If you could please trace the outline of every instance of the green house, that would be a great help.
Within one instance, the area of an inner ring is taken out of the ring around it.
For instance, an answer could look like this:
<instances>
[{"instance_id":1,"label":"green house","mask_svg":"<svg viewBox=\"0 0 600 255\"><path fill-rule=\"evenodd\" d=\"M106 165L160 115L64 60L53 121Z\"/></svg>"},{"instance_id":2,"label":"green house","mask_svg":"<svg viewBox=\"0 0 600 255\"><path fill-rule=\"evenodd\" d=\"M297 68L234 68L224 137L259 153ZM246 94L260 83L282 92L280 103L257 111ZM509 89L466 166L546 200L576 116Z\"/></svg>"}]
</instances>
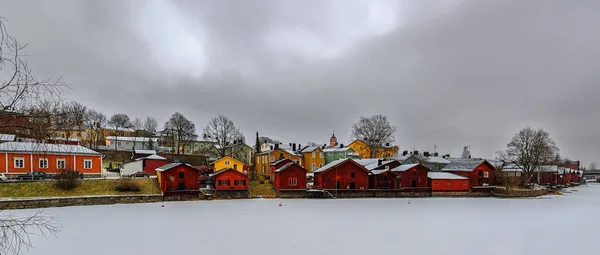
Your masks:
<instances>
[{"instance_id":1,"label":"green house","mask_svg":"<svg viewBox=\"0 0 600 255\"><path fill-rule=\"evenodd\" d=\"M340 159L354 158L357 159L361 158L359 156L352 148L348 147L340 147L342 148L335 146L337 147L330 147L326 148L323 150L325 158L325 164L329 164L331 162Z\"/></svg>"}]
</instances>

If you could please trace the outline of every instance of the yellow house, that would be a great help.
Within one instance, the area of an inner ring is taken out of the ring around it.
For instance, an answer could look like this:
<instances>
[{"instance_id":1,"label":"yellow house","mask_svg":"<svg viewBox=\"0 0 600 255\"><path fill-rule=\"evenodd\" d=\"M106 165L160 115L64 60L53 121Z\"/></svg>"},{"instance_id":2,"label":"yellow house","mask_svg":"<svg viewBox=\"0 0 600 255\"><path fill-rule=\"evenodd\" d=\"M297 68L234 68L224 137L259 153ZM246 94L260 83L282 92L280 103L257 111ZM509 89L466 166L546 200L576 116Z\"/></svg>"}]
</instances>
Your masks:
<instances>
[{"instance_id":1,"label":"yellow house","mask_svg":"<svg viewBox=\"0 0 600 255\"><path fill-rule=\"evenodd\" d=\"M375 154L375 158L391 158L397 155L399 151L399 146L387 144L376 150L378 150ZM370 150L365 142L357 139L347 146L351 148L358 153L361 159L367 158L371 158Z\"/></svg>"},{"instance_id":2,"label":"yellow house","mask_svg":"<svg viewBox=\"0 0 600 255\"><path fill-rule=\"evenodd\" d=\"M321 167L324 165L325 159L323 149L319 146L308 146L310 147L306 147L300 151L302 154L302 165L307 171L312 172L312 171Z\"/></svg>"},{"instance_id":3,"label":"yellow house","mask_svg":"<svg viewBox=\"0 0 600 255\"><path fill-rule=\"evenodd\" d=\"M229 156L225 156L211 163L211 165L214 165L214 168L215 172L226 169L231 168L236 170L240 172L243 172L244 167L244 163L240 161Z\"/></svg>"},{"instance_id":4,"label":"yellow house","mask_svg":"<svg viewBox=\"0 0 600 255\"><path fill-rule=\"evenodd\" d=\"M255 154L255 169L256 173L261 174L269 174L270 164L278 160L283 159L289 159L296 163L300 165L302 164L301 156L289 150L281 149L277 148L275 149L266 151L259 153Z\"/></svg>"}]
</instances>

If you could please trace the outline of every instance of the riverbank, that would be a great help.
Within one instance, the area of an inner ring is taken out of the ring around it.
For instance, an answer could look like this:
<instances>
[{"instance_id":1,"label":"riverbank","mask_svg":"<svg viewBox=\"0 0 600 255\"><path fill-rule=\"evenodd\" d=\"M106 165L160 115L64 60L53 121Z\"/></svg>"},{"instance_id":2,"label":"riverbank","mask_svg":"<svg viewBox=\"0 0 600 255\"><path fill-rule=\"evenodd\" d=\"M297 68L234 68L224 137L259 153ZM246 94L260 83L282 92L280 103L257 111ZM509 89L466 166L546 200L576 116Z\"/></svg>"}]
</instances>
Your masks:
<instances>
[{"instance_id":1,"label":"riverbank","mask_svg":"<svg viewBox=\"0 0 600 255\"><path fill-rule=\"evenodd\" d=\"M161 194L156 178L136 178L138 179L129 179L140 187L140 191L136 192L127 191L127 192L118 191L114 188L121 180L108 179L84 180L79 181L79 186L72 190L64 190L58 189L55 185L56 181L26 182L19 182L15 183L9 182L0 183L0 199L12 198L51 197L65 197L88 196L121 195Z\"/></svg>"}]
</instances>

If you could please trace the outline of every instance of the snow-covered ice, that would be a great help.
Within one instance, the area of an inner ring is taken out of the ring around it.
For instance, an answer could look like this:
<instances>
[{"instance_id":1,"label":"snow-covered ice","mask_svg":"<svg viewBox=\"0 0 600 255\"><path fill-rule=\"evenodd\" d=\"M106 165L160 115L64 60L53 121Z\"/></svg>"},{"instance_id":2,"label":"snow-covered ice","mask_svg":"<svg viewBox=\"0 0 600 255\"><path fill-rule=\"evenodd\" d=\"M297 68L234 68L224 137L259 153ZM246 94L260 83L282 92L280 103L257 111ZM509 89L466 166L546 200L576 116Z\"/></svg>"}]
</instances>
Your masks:
<instances>
[{"instance_id":1,"label":"snow-covered ice","mask_svg":"<svg viewBox=\"0 0 600 255\"><path fill-rule=\"evenodd\" d=\"M89 254L255 254L259 255L282 254L342 254L346 255L383 254L437 254L476 255L487 254L510 255L597 254L597 233L600 229L600 185L590 183L588 187L579 187L561 196L550 196L534 199L454 198L392 199L271 200L265 199L191 202L168 202L163 209L159 204L146 204L51 208L44 211L58 216L63 229L56 238L33 237L34 247L28 254ZM11 211L17 214L29 214L32 210Z\"/></svg>"}]
</instances>

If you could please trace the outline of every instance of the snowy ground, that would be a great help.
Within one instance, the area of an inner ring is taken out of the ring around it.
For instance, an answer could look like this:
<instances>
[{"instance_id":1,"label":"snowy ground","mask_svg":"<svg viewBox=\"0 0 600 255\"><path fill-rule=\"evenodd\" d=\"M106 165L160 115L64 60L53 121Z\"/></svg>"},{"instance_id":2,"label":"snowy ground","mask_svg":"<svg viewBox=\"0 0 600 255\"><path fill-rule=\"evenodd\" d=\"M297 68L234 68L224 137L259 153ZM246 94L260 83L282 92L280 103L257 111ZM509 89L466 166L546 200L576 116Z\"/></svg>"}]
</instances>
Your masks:
<instances>
[{"instance_id":1,"label":"snowy ground","mask_svg":"<svg viewBox=\"0 0 600 255\"><path fill-rule=\"evenodd\" d=\"M532 199L456 198L318 200L239 200L165 203L164 209L158 204L146 204L76 207L46 209L46 213L59 215L62 231L56 239L33 238L34 247L29 254L201 254L255 254L259 255L282 254L342 254L346 255L383 254L447 254L468 255L495 254L510 255L598 254L597 233L600 229L600 184L589 184L564 195ZM19 210L12 213L27 214L32 210Z\"/></svg>"}]
</instances>

